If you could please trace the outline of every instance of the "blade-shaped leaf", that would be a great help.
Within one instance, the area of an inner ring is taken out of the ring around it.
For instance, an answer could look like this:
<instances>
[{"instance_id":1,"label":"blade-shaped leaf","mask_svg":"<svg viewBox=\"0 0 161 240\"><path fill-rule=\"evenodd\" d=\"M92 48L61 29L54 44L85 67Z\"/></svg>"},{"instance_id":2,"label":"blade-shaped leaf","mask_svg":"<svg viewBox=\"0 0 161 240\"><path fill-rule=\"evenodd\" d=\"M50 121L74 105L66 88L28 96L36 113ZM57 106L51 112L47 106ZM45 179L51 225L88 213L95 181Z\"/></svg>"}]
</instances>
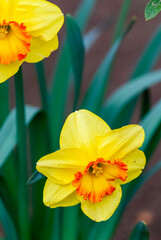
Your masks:
<instances>
[{"instance_id":1,"label":"blade-shaped leaf","mask_svg":"<svg viewBox=\"0 0 161 240\"><path fill-rule=\"evenodd\" d=\"M140 58L130 78L130 81L135 81L137 78L138 77L150 71L155 65L160 55L161 51L161 46L160 42L161 36L161 27L160 25L149 42L143 53ZM132 102L125 107L124 112L121 117L122 126L123 125L125 125L129 123L132 116L132 114L136 105L138 97L134 98ZM147 99L147 96L149 99L149 93L147 89L146 92L147 93L143 93L143 97L142 106ZM148 109L144 109L145 111L142 111L142 117L144 113L146 113L146 110L149 110L149 107ZM148 106L148 104L145 105Z\"/></svg>"},{"instance_id":2,"label":"blade-shaped leaf","mask_svg":"<svg viewBox=\"0 0 161 240\"><path fill-rule=\"evenodd\" d=\"M109 77L109 75L111 71L112 64L120 45L122 41L133 25L136 19L132 19L132 20L126 29L123 33L113 45L110 50L105 57L95 75L88 89L81 105L81 108L85 108L92 111L97 113L102 103L106 89Z\"/></svg>"},{"instance_id":3,"label":"blade-shaped leaf","mask_svg":"<svg viewBox=\"0 0 161 240\"><path fill-rule=\"evenodd\" d=\"M130 103L135 97L140 95L143 91L147 89L153 85L158 83L161 82L161 70L158 70L144 75L136 79L134 80L136 81L129 82L125 84L114 93L106 102L104 106L101 111L101 115L108 124L112 127L120 127L122 124L121 117L123 116L123 112L126 105Z\"/></svg>"},{"instance_id":4,"label":"blade-shaped leaf","mask_svg":"<svg viewBox=\"0 0 161 240\"><path fill-rule=\"evenodd\" d=\"M150 238L149 232L145 223L143 222L139 222L134 228L130 236L129 240L149 240Z\"/></svg>"},{"instance_id":5,"label":"blade-shaped leaf","mask_svg":"<svg viewBox=\"0 0 161 240\"><path fill-rule=\"evenodd\" d=\"M4 229L6 235L5 239L8 240L18 240L18 239L15 227L9 214L0 196L0 219Z\"/></svg>"},{"instance_id":6,"label":"blade-shaped leaf","mask_svg":"<svg viewBox=\"0 0 161 240\"><path fill-rule=\"evenodd\" d=\"M35 171L28 180L27 182L27 186L28 185L32 184L44 178L44 175L40 173L36 170Z\"/></svg>"},{"instance_id":7,"label":"blade-shaped leaf","mask_svg":"<svg viewBox=\"0 0 161 240\"><path fill-rule=\"evenodd\" d=\"M112 41L115 42L116 40L120 35L124 27L125 22L127 17L129 8L131 4L131 0L124 0L120 11L116 26L113 37Z\"/></svg>"},{"instance_id":8,"label":"blade-shaped leaf","mask_svg":"<svg viewBox=\"0 0 161 240\"><path fill-rule=\"evenodd\" d=\"M1 155L0 162L0 166L1 168L7 158L10 154L15 146L17 142L16 129L16 111L17 110L13 109L4 123L1 129L0 130L0 147L1 145L0 152L0 157ZM34 116L39 112L39 108L31 106L26 106L25 108L26 122L26 126L29 125L29 124Z\"/></svg>"},{"instance_id":9,"label":"blade-shaped leaf","mask_svg":"<svg viewBox=\"0 0 161 240\"><path fill-rule=\"evenodd\" d=\"M51 93L50 104L50 113L51 127L52 143L52 147L55 151L58 147L58 140L61 129L64 116L65 109L67 97L68 89L70 81L70 76L71 66L69 53L67 45L65 41L64 40L64 45L60 55L59 55L55 70L54 75L52 79ZM82 1L79 7L75 16L75 18L82 32L85 28L90 17L93 9L97 0L86 0Z\"/></svg>"},{"instance_id":10,"label":"blade-shaped leaf","mask_svg":"<svg viewBox=\"0 0 161 240\"><path fill-rule=\"evenodd\" d=\"M67 15L65 19L67 34L67 38L70 52L72 67L74 75L75 85L75 92L74 105L74 109L76 109L77 104L79 97L81 84L83 71L84 61L84 53L85 55L83 40L81 32L79 27L75 20L69 15Z\"/></svg>"},{"instance_id":11,"label":"blade-shaped leaf","mask_svg":"<svg viewBox=\"0 0 161 240\"><path fill-rule=\"evenodd\" d=\"M143 127L145 131L145 136L146 134L145 140L143 144L142 149L145 151L148 147L150 143L152 138L159 127L160 125L161 127L161 99L144 118L140 123Z\"/></svg>"}]
</instances>

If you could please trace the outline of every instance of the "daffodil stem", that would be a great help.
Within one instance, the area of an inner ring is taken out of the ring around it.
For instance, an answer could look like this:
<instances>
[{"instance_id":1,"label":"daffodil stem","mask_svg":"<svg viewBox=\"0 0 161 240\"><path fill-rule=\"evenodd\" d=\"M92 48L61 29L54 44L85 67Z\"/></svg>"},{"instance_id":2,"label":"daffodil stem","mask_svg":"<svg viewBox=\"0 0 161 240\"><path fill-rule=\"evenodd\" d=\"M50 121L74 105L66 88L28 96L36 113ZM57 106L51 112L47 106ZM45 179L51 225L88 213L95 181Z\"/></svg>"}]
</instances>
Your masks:
<instances>
[{"instance_id":1,"label":"daffodil stem","mask_svg":"<svg viewBox=\"0 0 161 240\"><path fill-rule=\"evenodd\" d=\"M76 206L66 208L62 209L64 210L63 213L63 227L62 236L62 240L69 240L67 239L73 240L77 240L78 224L78 217L79 207L78 205Z\"/></svg>"},{"instance_id":2,"label":"daffodil stem","mask_svg":"<svg viewBox=\"0 0 161 240\"><path fill-rule=\"evenodd\" d=\"M16 110L17 130L17 134L18 152L18 156L19 186L19 216L19 229L20 239L23 240L29 240L29 226L28 205L28 197L26 184L27 178L27 159L26 140L26 136L25 115L24 99L23 88L23 81L22 68L20 67L19 71L16 73L15 78L15 85L16 105Z\"/></svg>"},{"instance_id":3,"label":"daffodil stem","mask_svg":"<svg viewBox=\"0 0 161 240\"><path fill-rule=\"evenodd\" d=\"M42 106L45 112L46 111L48 110L48 94L46 84L45 75L43 61L41 61L35 64L36 65L36 69L38 78L40 91L41 97Z\"/></svg>"}]
</instances>

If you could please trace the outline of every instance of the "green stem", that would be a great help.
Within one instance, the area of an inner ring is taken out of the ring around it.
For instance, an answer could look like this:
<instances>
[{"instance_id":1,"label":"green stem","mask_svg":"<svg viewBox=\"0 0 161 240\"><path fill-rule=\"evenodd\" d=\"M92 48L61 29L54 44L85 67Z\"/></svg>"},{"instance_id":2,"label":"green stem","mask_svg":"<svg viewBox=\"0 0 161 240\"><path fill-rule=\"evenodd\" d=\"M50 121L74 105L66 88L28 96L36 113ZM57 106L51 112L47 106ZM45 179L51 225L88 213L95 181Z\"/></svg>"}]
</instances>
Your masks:
<instances>
[{"instance_id":1,"label":"green stem","mask_svg":"<svg viewBox=\"0 0 161 240\"><path fill-rule=\"evenodd\" d=\"M69 240L67 239L73 240L77 240L78 234L78 214L80 206L78 205L75 206L66 208L63 209L63 227L62 236L62 240Z\"/></svg>"},{"instance_id":2,"label":"green stem","mask_svg":"<svg viewBox=\"0 0 161 240\"><path fill-rule=\"evenodd\" d=\"M16 72L15 79L15 86L16 104L17 124L17 136L18 148L18 152L19 176L19 211L18 215L19 219L19 225L20 239L23 240L29 240L29 226L28 205L28 196L26 187L27 177L27 161L26 140L26 136L25 117L24 102L23 85L23 81L22 70L21 67L17 73Z\"/></svg>"},{"instance_id":3,"label":"green stem","mask_svg":"<svg viewBox=\"0 0 161 240\"><path fill-rule=\"evenodd\" d=\"M54 212L54 220L53 229L54 231L52 233L52 238L50 239L55 240L61 240L61 217L62 209L60 208L56 208Z\"/></svg>"},{"instance_id":4,"label":"green stem","mask_svg":"<svg viewBox=\"0 0 161 240\"><path fill-rule=\"evenodd\" d=\"M38 77L40 92L41 96L41 100L43 109L47 112L48 108L48 94L46 85L45 76L43 61L39 62L35 64L36 65L36 69Z\"/></svg>"}]
</instances>

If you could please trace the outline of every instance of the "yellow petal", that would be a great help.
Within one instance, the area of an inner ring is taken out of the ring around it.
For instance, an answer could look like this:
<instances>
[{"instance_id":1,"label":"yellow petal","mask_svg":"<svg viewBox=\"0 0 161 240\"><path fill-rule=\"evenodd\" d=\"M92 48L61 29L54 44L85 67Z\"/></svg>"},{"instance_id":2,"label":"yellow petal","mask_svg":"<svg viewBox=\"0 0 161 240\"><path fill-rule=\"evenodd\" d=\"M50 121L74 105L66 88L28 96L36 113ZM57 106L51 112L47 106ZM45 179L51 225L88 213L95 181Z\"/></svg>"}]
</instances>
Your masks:
<instances>
[{"instance_id":1,"label":"yellow petal","mask_svg":"<svg viewBox=\"0 0 161 240\"><path fill-rule=\"evenodd\" d=\"M145 155L142 151L137 149L137 150L134 151L127 155L123 160L123 161L128 167L127 175L128 175L127 179L125 181L117 180L115 181L118 183L122 185L123 184L127 183L136 178L142 173L142 169L143 170L146 163L146 160Z\"/></svg>"},{"instance_id":2,"label":"yellow petal","mask_svg":"<svg viewBox=\"0 0 161 240\"><path fill-rule=\"evenodd\" d=\"M51 52L57 49L59 44L57 34L54 38L49 41L44 41L40 39L32 38L31 42L30 51L25 59L26 62L33 63L38 62L47 57L51 54Z\"/></svg>"},{"instance_id":3,"label":"yellow petal","mask_svg":"<svg viewBox=\"0 0 161 240\"><path fill-rule=\"evenodd\" d=\"M79 148L83 149L87 151L91 154L93 154L89 160L89 162L91 161L95 161L96 159L96 150L97 144L96 137L99 136L103 136L110 131L110 129L108 125L100 118L94 114L86 110L79 110L69 115L69 116L66 120L61 133L60 138L60 147L63 148L73 148L71 147Z\"/></svg>"},{"instance_id":4,"label":"yellow petal","mask_svg":"<svg viewBox=\"0 0 161 240\"><path fill-rule=\"evenodd\" d=\"M85 157L83 152L79 149L63 149L50 154L43 157L37 162L37 167L36 165L37 170L52 180L56 183L61 184L67 184L73 181L75 177L74 176L77 172L82 171L84 171L88 163L88 162Z\"/></svg>"},{"instance_id":5,"label":"yellow petal","mask_svg":"<svg viewBox=\"0 0 161 240\"><path fill-rule=\"evenodd\" d=\"M8 22L9 21L14 21L15 10L16 10L17 5L17 1L13 0L0 0L0 22L4 22L2 21L5 20Z\"/></svg>"},{"instance_id":6,"label":"yellow petal","mask_svg":"<svg viewBox=\"0 0 161 240\"><path fill-rule=\"evenodd\" d=\"M144 131L142 127L138 125L129 125L119 129L113 130L101 138L98 138L98 153L99 157L103 157L105 160L118 159L122 159L128 154L134 150L142 146L144 139L145 135Z\"/></svg>"},{"instance_id":7,"label":"yellow petal","mask_svg":"<svg viewBox=\"0 0 161 240\"><path fill-rule=\"evenodd\" d=\"M71 206L75 205L79 203L79 201L76 197L76 191L72 184L66 185L64 186L58 185L52 182L51 180L47 179L46 183L45 184L43 195L43 201L45 205L50 207L53 208L63 206Z\"/></svg>"},{"instance_id":8,"label":"yellow petal","mask_svg":"<svg viewBox=\"0 0 161 240\"><path fill-rule=\"evenodd\" d=\"M116 188L114 192L110 195L108 197L108 195L103 198L101 202L95 203L93 203L87 200L85 200L81 197L79 196L78 198L81 202L81 208L84 213L90 218L94 221L98 222L103 221L105 221L111 217L118 206L120 202L122 194L121 188L117 183L115 186Z\"/></svg>"},{"instance_id":9,"label":"yellow petal","mask_svg":"<svg viewBox=\"0 0 161 240\"><path fill-rule=\"evenodd\" d=\"M19 69L19 68L23 61L18 61L18 60L14 62L9 63L11 64L6 65L0 64L0 83L4 82L5 81L14 75Z\"/></svg>"},{"instance_id":10,"label":"yellow petal","mask_svg":"<svg viewBox=\"0 0 161 240\"><path fill-rule=\"evenodd\" d=\"M58 32L62 26L64 21L64 17L60 9L55 5L45 0L17 0L17 6L15 6L16 10L14 12L13 17L14 21L21 22L25 24L27 28L27 30L32 36L36 38L40 38L43 40L48 41L52 39ZM12 8L11 7L8 2L8 8Z\"/></svg>"}]
</instances>

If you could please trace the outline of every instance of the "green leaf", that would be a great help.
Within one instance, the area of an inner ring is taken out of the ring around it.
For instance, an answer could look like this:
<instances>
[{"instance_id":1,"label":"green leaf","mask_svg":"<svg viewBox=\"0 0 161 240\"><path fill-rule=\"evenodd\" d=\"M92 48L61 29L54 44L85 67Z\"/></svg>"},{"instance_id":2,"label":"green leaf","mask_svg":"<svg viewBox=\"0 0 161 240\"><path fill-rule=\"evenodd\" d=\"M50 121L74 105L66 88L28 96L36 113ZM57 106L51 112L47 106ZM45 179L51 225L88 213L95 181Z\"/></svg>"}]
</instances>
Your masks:
<instances>
[{"instance_id":1,"label":"green leaf","mask_svg":"<svg viewBox=\"0 0 161 240\"><path fill-rule=\"evenodd\" d=\"M69 51L67 46L66 41L64 41L64 45L60 54L57 61L56 67L54 70L54 75L52 78L51 94L50 105L50 114L52 142L52 149L55 150L60 146L57 145L59 145L58 141L63 122L64 115L67 99L68 90L70 82L70 76L71 67ZM75 16L75 18L82 32L83 32L91 15L96 2L96 0L86 0L82 1L79 7Z\"/></svg>"},{"instance_id":2,"label":"green leaf","mask_svg":"<svg viewBox=\"0 0 161 240\"><path fill-rule=\"evenodd\" d=\"M160 42L161 36L161 26L159 26L153 35L153 36L148 43L137 64L130 78L132 80L136 79L136 77L137 77L144 74L148 72L153 68L157 61L160 55L161 51L161 46Z\"/></svg>"},{"instance_id":3,"label":"green leaf","mask_svg":"<svg viewBox=\"0 0 161 240\"><path fill-rule=\"evenodd\" d=\"M79 26L82 31L84 30L89 20L95 5L97 1L98 0L85 0L81 2L79 6L77 12L76 10L75 18Z\"/></svg>"},{"instance_id":4,"label":"green leaf","mask_svg":"<svg viewBox=\"0 0 161 240\"><path fill-rule=\"evenodd\" d=\"M18 239L15 227L9 214L0 196L0 220L4 229L6 236L5 240L18 240Z\"/></svg>"},{"instance_id":5,"label":"green leaf","mask_svg":"<svg viewBox=\"0 0 161 240\"><path fill-rule=\"evenodd\" d=\"M140 123L141 127L142 125L145 131L145 136L146 136L142 147L143 151L144 151L149 148L149 146L154 135L157 131L158 129L161 125L161 99L143 119Z\"/></svg>"},{"instance_id":6,"label":"green leaf","mask_svg":"<svg viewBox=\"0 0 161 240\"><path fill-rule=\"evenodd\" d=\"M15 213L15 209L17 209L17 205L18 203L14 200L16 199L13 199L9 188L8 187L7 182L6 182L4 177L2 176L0 176L0 196L5 206L8 211L8 212L12 218L14 222L17 222L18 218L17 220L17 215ZM12 205L11 203L12 200Z\"/></svg>"},{"instance_id":7,"label":"green leaf","mask_svg":"<svg viewBox=\"0 0 161 240\"><path fill-rule=\"evenodd\" d=\"M38 181L39 181L44 178L44 175L40 173L36 170L34 172L30 177L27 182L27 185L30 185Z\"/></svg>"},{"instance_id":8,"label":"green leaf","mask_svg":"<svg viewBox=\"0 0 161 240\"><path fill-rule=\"evenodd\" d=\"M66 25L67 34L67 38L70 52L72 67L74 75L75 85L75 90L74 107L74 111L76 108L79 97L81 85L83 71L84 61L84 57L85 53L83 41L81 32L79 27L75 20L69 15L66 15L65 21Z\"/></svg>"},{"instance_id":9,"label":"green leaf","mask_svg":"<svg viewBox=\"0 0 161 240\"><path fill-rule=\"evenodd\" d=\"M0 113L1 111L0 118L0 127L1 127L9 112L9 99L8 94L9 96L8 91L9 91L8 86L8 81L4 81L6 82L0 83Z\"/></svg>"},{"instance_id":10,"label":"green leaf","mask_svg":"<svg viewBox=\"0 0 161 240\"><path fill-rule=\"evenodd\" d=\"M136 20L137 19L132 19L129 25L118 39L113 45L110 50L105 57L95 75L88 89L81 105L81 108L85 108L92 111L97 113L98 112L103 100L110 74L113 61L115 57L120 45L122 41L126 35L130 30Z\"/></svg>"},{"instance_id":11,"label":"green leaf","mask_svg":"<svg viewBox=\"0 0 161 240\"><path fill-rule=\"evenodd\" d=\"M83 38L85 49L87 53L95 43L105 30L107 30L107 29L113 22L112 18L109 16L110 17L106 17L108 18L99 23L86 33Z\"/></svg>"},{"instance_id":12,"label":"green leaf","mask_svg":"<svg viewBox=\"0 0 161 240\"><path fill-rule=\"evenodd\" d=\"M153 85L158 83L161 82L161 70L157 70L139 77L133 81L129 82L125 84L114 93L105 103L101 111L101 115L108 124L112 127L118 127L122 126L122 116L124 116L124 111L126 106L136 97L140 95L143 91L147 89Z\"/></svg>"},{"instance_id":13,"label":"green leaf","mask_svg":"<svg viewBox=\"0 0 161 240\"><path fill-rule=\"evenodd\" d=\"M16 128L16 111L14 108L10 113L0 130L0 147L1 145L0 152L0 157L1 155L0 162L0 167L2 167L2 166L5 162L12 151L17 143ZM26 117L25 122L26 120L26 126L29 125L34 116L39 112L39 108L30 106L26 106L25 109L25 113Z\"/></svg>"},{"instance_id":14,"label":"green leaf","mask_svg":"<svg viewBox=\"0 0 161 240\"><path fill-rule=\"evenodd\" d=\"M150 239L149 232L145 223L143 222L139 222L134 228L130 236L129 240L148 240Z\"/></svg>"},{"instance_id":15,"label":"green leaf","mask_svg":"<svg viewBox=\"0 0 161 240\"><path fill-rule=\"evenodd\" d=\"M161 36L161 27L160 25L149 42L147 46L141 56L130 78L130 81L135 81L137 78L138 77L150 71L155 65L160 55L161 51L161 46L160 42ZM128 104L124 110L124 114L122 114L120 121L121 123L122 121L122 125L125 125L129 123L132 116L132 114L136 105L138 97L137 99L137 97L129 104ZM145 94L144 92L143 95L143 99L142 106L144 103L147 99L146 99L149 94L148 89ZM142 112L144 114L145 112L146 111ZM143 110L147 110L149 109L145 109Z\"/></svg>"},{"instance_id":16,"label":"green leaf","mask_svg":"<svg viewBox=\"0 0 161 240\"><path fill-rule=\"evenodd\" d=\"M112 42L115 42L117 38L121 35L121 33L123 30L124 26L129 10L129 8L131 4L131 0L124 0L120 11L116 26L113 36Z\"/></svg>"},{"instance_id":17,"label":"green leaf","mask_svg":"<svg viewBox=\"0 0 161 240\"><path fill-rule=\"evenodd\" d=\"M161 1L159 0L151 0L147 5L145 9L145 19L148 20L154 18L161 10Z\"/></svg>"}]
</instances>

